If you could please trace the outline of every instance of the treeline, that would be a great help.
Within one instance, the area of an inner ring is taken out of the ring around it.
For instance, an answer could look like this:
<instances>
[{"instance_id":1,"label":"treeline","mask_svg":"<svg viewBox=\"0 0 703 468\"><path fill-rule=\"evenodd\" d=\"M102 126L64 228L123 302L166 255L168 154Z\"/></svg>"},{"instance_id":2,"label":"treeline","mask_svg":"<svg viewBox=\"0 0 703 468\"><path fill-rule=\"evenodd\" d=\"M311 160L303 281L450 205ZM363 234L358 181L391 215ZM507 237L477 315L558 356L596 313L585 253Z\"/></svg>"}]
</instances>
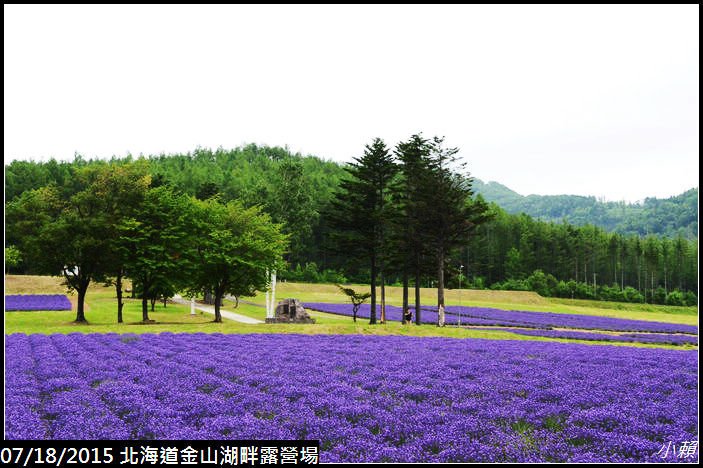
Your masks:
<instances>
[{"instance_id":1,"label":"treeline","mask_svg":"<svg viewBox=\"0 0 703 468\"><path fill-rule=\"evenodd\" d=\"M697 242L681 234L674 237L614 233L592 225L578 226L567 223L538 221L526 215L510 215L495 203L489 203L492 219L480 224L446 255L446 282L451 287L503 288L535 290L541 294L565 297L654 302L678 302L679 293L685 303L691 303L697 292ZM147 167L153 185L169 185L201 200L217 194L222 202L237 200L245 207L259 205L291 240L285 257L287 267L279 271L279 277L293 281L370 283L372 273L369 265L339 248L341 228L333 222L335 194L341 191L343 180L349 180L350 165L342 165L315 157L292 153L284 148L249 145L232 150L199 149L186 154L112 158L111 164L139 162ZM74 183L76 169L106 163L77 156L73 162L37 162L15 161L5 167L6 204L30 190L54 183L58 187L67 187ZM435 267L411 273L407 283L429 286L437 282ZM403 272L387 269L381 283L403 285ZM12 271L24 273L32 271L32 265L19 259ZM10 221L6 218L6 247L19 243L12 236ZM404 259L388 258L393 265ZM428 257L419 256L427 265Z\"/></svg>"},{"instance_id":2,"label":"treeline","mask_svg":"<svg viewBox=\"0 0 703 468\"><path fill-rule=\"evenodd\" d=\"M682 305L696 305L697 279L697 243L680 236L673 239L665 237L612 234L596 226L577 227L566 223L549 223L535 220L527 215L511 215L493 205L495 219L479 228L458 260L468 267L467 272L469 284L473 287L498 289L531 290L546 296Z\"/></svg>"},{"instance_id":3,"label":"treeline","mask_svg":"<svg viewBox=\"0 0 703 468\"><path fill-rule=\"evenodd\" d=\"M209 293L215 298L215 322L221 322L220 305L224 294L252 296L255 291L267 289L268 271L283 268L283 256L289 239L259 206L246 207L236 199L225 202L216 196L200 200L161 178L152 176L145 161L104 163L77 161L61 168L62 177L40 187L24 191L6 203L6 259L20 264L25 272L63 276L67 286L78 293L76 322L87 322L84 306L86 292L91 281L115 285L117 301L117 322L122 322L123 297L122 292L123 279L129 278L142 300L142 319L149 323L148 302L170 297L180 291L187 291L191 296Z\"/></svg>"},{"instance_id":4,"label":"treeline","mask_svg":"<svg viewBox=\"0 0 703 468\"><path fill-rule=\"evenodd\" d=\"M475 180L475 191L483 196L488 201L495 202L509 213L514 214L524 213L544 221L565 222L579 226L596 225L610 232L616 232L620 234L659 235L670 237L681 236L691 240L696 239L698 235L698 188L692 188L679 195L664 199L646 198L642 203L609 202L599 201L594 196L562 195L533 195L523 196L496 182L483 183L479 180Z\"/></svg>"}]
</instances>

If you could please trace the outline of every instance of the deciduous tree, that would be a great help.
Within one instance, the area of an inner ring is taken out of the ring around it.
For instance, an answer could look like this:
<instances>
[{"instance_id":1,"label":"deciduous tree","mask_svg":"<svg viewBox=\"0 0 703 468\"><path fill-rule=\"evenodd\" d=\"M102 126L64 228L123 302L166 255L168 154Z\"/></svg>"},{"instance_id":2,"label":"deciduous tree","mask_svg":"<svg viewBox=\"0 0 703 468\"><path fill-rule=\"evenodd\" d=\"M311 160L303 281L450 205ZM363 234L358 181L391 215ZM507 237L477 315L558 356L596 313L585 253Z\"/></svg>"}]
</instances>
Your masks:
<instances>
[{"instance_id":1,"label":"deciduous tree","mask_svg":"<svg viewBox=\"0 0 703 468\"><path fill-rule=\"evenodd\" d=\"M258 207L244 208L241 203L233 201L223 205L216 197L208 200L195 202L193 214L195 225L196 235L192 237L193 247L191 252L193 265L192 273L188 282L189 287L193 292L208 289L213 293L215 300L215 322L222 322L220 305L225 294L237 296L252 296L257 291L265 290L268 286L267 271L279 269L284 265L283 256L288 244L288 236L281 232L281 225L273 223L268 215Z\"/></svg>"}]
</instances>

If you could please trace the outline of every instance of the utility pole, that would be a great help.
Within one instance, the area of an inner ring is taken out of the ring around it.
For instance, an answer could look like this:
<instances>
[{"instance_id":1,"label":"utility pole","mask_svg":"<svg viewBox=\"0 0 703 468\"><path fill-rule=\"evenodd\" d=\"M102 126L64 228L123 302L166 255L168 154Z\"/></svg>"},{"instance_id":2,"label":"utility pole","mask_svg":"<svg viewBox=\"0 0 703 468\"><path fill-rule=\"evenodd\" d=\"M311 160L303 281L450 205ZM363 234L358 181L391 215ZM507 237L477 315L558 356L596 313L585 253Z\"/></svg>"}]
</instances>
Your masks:
<instances>
[{"instance_id":1,"label":"utility pole","mask_svg":"<svg viewBox=\"0 0 703 468\"><path fill-rule=\"evenodd\" d=\"M270 287L266 289L265 294L266 314L266 318L272 318L272 316L270 308L271 303L270 298ZM267 279L270 279L270 273L268 269L266 271L266 275Z\"/></svg>"},{"instance_id":2,"label":"utility pole","mask_svg":"<svg viewBox=\"0 0 703 468\"><path fill-rule=\"evenodd\" d=\"M275 300L276 290L276 270L271 271L271 298L270 313L273 319L274 317L275 319L275 310L277 305Z\"/></svg>"}]
</instances>

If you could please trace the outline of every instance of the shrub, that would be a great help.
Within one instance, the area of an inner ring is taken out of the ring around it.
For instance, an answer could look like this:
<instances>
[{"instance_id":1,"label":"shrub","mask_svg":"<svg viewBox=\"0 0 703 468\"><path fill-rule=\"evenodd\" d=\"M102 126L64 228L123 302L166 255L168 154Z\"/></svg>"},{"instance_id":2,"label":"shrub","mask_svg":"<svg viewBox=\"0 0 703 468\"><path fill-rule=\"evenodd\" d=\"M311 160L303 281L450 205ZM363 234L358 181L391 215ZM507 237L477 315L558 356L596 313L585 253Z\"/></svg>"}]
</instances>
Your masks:
<instances>
[{"instance_id":1,"label":"shrub","mask_svg":"<svg viewBox=\"0 0 703 468\"><path fill-rule=\"evenodd\" d=\"M655 304L665 304L666 298L666 292L663 287L660 286L655 289L653 294L652 297L652 302Z\"/></svg>"},{"instance_id":2,"label":"shrub","mask_svg":"<svg viewBox=\"0 0 703 468\"><path fill-rule=\"evenodd\" d=\"M665 301L666 305L682 306L686 304L684 294L677 290L675 290L666 295Z\"/></svg>"},{"instance_id":3,"label":"shrub","mask_svg":"<svg viewBox=\"0 0 703 468\"><path fill-rule=\"evenodd\" d=\"M625 302L626 300L623 292L617 284L612 285L614 286L610 286L604 285L599 288L598 295L601 300L620 302Z\"/></svg>"},{"instance_id":4,"label":"shrub","mask_svg":"<svg viewBox=\"0 0 703 468\"><path fill-rule=\"evenodd\" d=\"M690 291L687 291L684 295L684 301L686 306L693 306L697 305L697 295Z\"/></svg>"},{"instance_id":5,"label":"shrub","mask_svg":"<svg viewBox=\"0 0 703 468\"><path fill-rule=\"evenodd\" d=\"M639 291L632 287L628 286L623 290L623 295L626 302L637 303L644 303L645 301L644 297Z\"/></svg>"},{"instance_id":6,"label":"shrub","mask_svg":"<svg viewBox=\"0 0 703 468\"><path fill-rule=\"evenodd\" d=\"M552 296L557 286L557 280L553 275L544 273L543 271L538 269L533 272L526 280L527 284L531 290L543 296L547 297Z\"/></svg>"}]
</instances>

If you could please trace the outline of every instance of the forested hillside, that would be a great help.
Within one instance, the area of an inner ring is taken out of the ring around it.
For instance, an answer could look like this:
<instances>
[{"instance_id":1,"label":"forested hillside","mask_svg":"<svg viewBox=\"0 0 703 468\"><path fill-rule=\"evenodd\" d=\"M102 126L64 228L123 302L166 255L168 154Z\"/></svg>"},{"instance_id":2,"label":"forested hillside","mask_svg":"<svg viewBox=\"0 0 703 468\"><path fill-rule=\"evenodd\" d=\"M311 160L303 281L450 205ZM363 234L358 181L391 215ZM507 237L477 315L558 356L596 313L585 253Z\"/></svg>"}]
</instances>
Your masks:
<instances>
[{"instance_id":1,"label":"forested hillside","mask_svg":"<svg viewBox=\"0 0 703 468\"><path fill-rule=\"evenodd\" d=\"M252 144L232 150L222 150L197 149L191 153L152 156L136 158L129 156L122 158L113 158L110 162L119 163L141 160L149 164L155 185L170 184L184 192L203 200L217 193L225 201L236 199L241 200L246 206L261 205L272 217L275 222L284 224L284 231L291 235L291 250L287 259L293 263L303 263L324 256L319 250L319 210L328 202L344 171L340 165L316 157L291 154L287 149L275 147L262 147ZM16 161L5 167L5 195L8 202L16 198L24 191L38 188L53 182L63 185L64 180L71 178L74 168L102 162L77 156L72 163L52 160L44 163Z\"/></svg>"},{"instance_id":2,"label":"forested hillside","mask_svg":"<svg viewBox=\"0 0 703 468\"><path fill-rule=\"evenodd\" d=\"M608 231L622 234L659 235L674 237L680 234L689 239L697 239L698 231L697 219L698 209L698 188L693 188L679 195L665 199L647 198L641 203L633 204L622 202L602 202L593 197L573 195L533 195L523 196L496 182L485 183L476 178L473 188L488 201L495 202L509 213L514 214L524 213L542 220L559 222L563 221L580 226L590 224L604 228Z\"/></svg>"},{"instance_id":3,"label":"forested hillside","mask_svg":"<svg viewBox=\"0 0 703 468\"><path fill-rule=\"evenodd\" d=\"M526 214L510 214L520 196L498 184L484 184L476 180L472 187L490 201L486 187L494 189L498 202L489 203L493 218L468 235L463 245L448 251L446 281L452 288L461 285L480 288L531 289L544 295L681 304L697 302L697 242L690 237L697 232L697 188L668 200L649 199L642 205L603 204L587 197L539 197L548 222ZM78 155L73 162L37 162L15 161L5 167L5 203L10 203L24 192L54 183L65 189L73 183L75 171L88 165L137 163L146 165L152 177L151 186L169 185L184 193L204 200L216 195L223 201L240 200L245 206L260 205L290 238L290 247L285 256L289 270L279 272L282 279L317 282L369 281L369 269L336 246L332 202L341 182L349 176L344 166L312 156L293 154L285 148L250 145L232 150L199 149L187 154L114 158L110 161L86 160ZM7 263L11 270L20 273L31 273L33 265L21 262L21 254L7 248L19 244L17 230L6 220L6 254L18 259ZM622 234L588 223L592 213L601 213L601 218L622 229ZM385 283L399 283L402 279L389 270ZM420 280L424 285L431 285L433 276L423 271Z\"/></svg>"}]
</instances>

